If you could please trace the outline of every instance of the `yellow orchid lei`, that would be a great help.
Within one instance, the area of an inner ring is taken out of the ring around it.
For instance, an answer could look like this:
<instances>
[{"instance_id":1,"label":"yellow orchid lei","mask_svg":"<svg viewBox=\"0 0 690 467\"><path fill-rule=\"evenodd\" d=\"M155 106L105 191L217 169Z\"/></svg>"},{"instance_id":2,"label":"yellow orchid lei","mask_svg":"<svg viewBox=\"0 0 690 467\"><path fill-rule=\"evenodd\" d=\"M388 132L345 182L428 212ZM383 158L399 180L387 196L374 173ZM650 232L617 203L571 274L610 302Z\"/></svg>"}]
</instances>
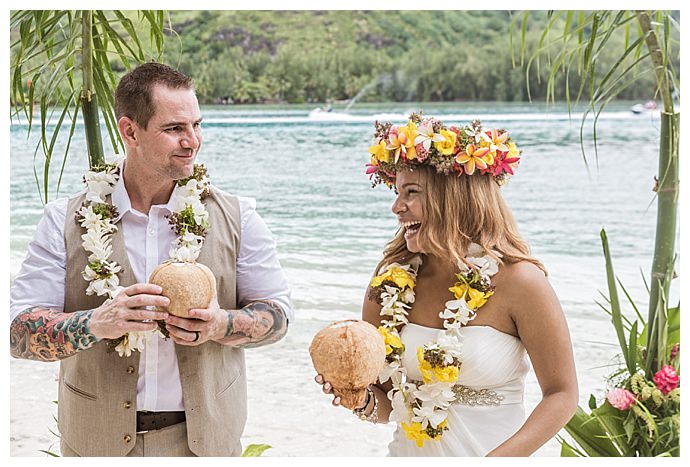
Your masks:
<instances>
[{"instance_id":1,"label":"yellow orchid lei","mask_svg":"<svg viewBox=\"0 0 690 467\"><path fill-rule=\"evenodd\" d=\"M440 439L447 426L447 411L456 398L453 388L457 381L462 361L462 339L460 328L476 317L476 310L483 306L493 293L491 277L498 272L498 263L478 245L472 243L464 262L457 264L461 271L456 274L457 282L449 289L454 295L454 300L448 301L439 316L444 319L444 329L436 340L416 349L417 357L423 382L407 381L407 371L402 364L402 358L405 348L400 338L400 331L408 322L408 311L415 299L414 291L418 269L421 264L421 257L417 256L407 265L393 263L387 266L372 279L370 285L373 295L382 306L380 314L384 317L378 329L386 345L386 366L379 377L381 383L391 380L394 388L387 394L392 404L391 420L400 423L405 434L420 447L427 441Z\"/></svg>"},{"instance_id":2,"label":"yellow orchid lei","mask_svg":"<svg viewBox=\"0 0 690 467\"><path fill-rule=\"evenodd\" d=\"M413 168L420 165L429 165L435 168L438 173L461 175L485 174L493 177L501 185L505 184L519 164L521 153L507 131L498 129L483 129L478 119L462 127L451 126L447 127L440 121L430 117L422 117L421 113L412 113L405 125L395 126L390 123L375 123L375 131L373 145L368 149L372 159L367 165L366 173L371 175L373 186L382 183L390 187L394 186L397 171L404 167Z\"/></svg>"}]
</instances>

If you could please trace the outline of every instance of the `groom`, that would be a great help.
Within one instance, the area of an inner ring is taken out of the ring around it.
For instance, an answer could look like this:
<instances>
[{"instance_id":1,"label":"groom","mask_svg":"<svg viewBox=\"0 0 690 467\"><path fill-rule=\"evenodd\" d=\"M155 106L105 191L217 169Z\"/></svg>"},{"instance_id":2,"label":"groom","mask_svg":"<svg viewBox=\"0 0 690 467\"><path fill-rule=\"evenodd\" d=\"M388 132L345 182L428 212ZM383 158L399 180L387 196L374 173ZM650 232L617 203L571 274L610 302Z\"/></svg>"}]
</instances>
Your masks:
<instances>
[{"instance_id":1,"label":"groom","mask_svg":"<svg viewBox=\"0 0 690 467\"><path fill-rule=\"evenodd\" d=\"M169 258L168 253L178 237L167 220L175 208L174 181L192 176L195 158L201 145L201 115L191 79L166 65L147 62L123 76L115 93L115 110L127 157L111 196L105 198L116 210L110 260L120 264L119 283L126 288L111 300L84 293L89 285L83 273L90 261L81 239L86 230L74 219L86 196L84 192L48 204L11 290L11 354L16 358L60 362L58 421L63 456L228 456L241 454L240 438L247 418L244 349L274 343L285 335L292 312L287 283L279 263L271 233L257 213L253 199L234 197L212 186L203 203L208 215L209 227L197 261L209 267L217 279L217 297L207 309L191 310L191 318L180 318L152 308L169 304L160 287L146 283L155 266ZM122 357L109 349L109 341L129 332L153 331L157 324L151 320L164 320L170 338L147 332L143 350Z\"/></svg>"}]
</instances>

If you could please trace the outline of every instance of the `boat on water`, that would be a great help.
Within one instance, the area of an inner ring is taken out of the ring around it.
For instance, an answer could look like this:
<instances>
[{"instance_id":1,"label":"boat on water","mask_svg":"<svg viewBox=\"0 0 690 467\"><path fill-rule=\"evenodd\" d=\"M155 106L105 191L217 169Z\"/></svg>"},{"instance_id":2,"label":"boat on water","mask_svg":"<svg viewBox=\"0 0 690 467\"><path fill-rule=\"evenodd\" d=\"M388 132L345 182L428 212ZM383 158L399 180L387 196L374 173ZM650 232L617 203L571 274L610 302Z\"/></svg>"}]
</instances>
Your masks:
<instances>
[{"instance_id":1,"label":"boat on water","mask_svg":"<svg viewBox=\"0 0 690 467\"><path fill-rule=\"evenodd\" d=\"M650 100L643 104L639 103L634 105L630 108L631 112L635 114L640 114L654 111L657 109L657 105L656 101Z\"/></svg>"}]
</instances>

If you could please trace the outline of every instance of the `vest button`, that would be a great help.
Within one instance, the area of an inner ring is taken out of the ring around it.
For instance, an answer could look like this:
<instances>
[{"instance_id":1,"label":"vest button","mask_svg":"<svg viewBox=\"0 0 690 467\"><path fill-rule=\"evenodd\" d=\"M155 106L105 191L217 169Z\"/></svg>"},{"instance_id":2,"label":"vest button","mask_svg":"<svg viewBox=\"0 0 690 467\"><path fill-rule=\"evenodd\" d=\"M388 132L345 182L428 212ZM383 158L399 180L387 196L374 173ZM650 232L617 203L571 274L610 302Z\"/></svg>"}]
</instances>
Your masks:
<instances>
[{"instance_id":1,"label":"vest button","mask_svg":"<svg viewBox=\"0 0 690 467\"><path fill-rule=\"evenodd\" d=\"M126 371L127 371L128 374L133 374L135 370L135 369L132 365L128 366Z\"/></svg>"},{"instance_id":2,"label":"vest button","mask_svg":"<svg viewBox=\"0 0 690 467\"><path fill-rule=\"evenodd\" d=\"M125 409L128 409L132 407L132 403L129 401L125 401L123 405Z\"/></svg>"},{"instance_id":3,"label":"vest button","mask_svg":"<svg viewBox=\"0 0 690 467\"><path fill-rule=\"evenodd\" d=\"M127 443L131 442L132 438L129 434L128 434L124 436L124 441Z\"/></svg>"}]
</instances>

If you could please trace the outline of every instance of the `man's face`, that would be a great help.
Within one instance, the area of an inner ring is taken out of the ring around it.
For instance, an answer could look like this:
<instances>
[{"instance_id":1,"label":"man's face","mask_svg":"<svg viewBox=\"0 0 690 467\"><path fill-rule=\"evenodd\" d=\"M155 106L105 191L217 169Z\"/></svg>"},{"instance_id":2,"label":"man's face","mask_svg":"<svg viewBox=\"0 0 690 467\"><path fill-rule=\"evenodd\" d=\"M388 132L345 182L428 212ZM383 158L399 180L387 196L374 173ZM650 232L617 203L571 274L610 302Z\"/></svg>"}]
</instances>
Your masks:
<instances>
[{"instance_id":1,"label":"man's face","mask_svg":"<svg viewBox=\"0 0 690 467\"><path fill-rule=\"evenodd\" d=\"M137 134L137 155L142 163L159 174L176 180L192 176L194 162L202 141L200 125L202 120L197 99L193 90L189 89L172 89L162 85L155 85L152 94L155 113L149 121L146 129L139 127Z\"/></svg>"}]
</instances>

